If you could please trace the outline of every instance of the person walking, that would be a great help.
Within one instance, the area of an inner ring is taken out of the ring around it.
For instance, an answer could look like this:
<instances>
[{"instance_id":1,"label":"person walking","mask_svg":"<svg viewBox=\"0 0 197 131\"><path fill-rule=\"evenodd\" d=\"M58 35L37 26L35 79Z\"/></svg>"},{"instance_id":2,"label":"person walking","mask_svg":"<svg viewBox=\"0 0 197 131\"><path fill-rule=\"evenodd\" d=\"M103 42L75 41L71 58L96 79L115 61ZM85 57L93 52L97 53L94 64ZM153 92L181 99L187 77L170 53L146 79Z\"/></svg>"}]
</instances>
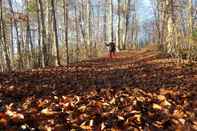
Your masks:
<instances>
[{"instance_id":1,"label":"person walking","mask_svg":"<svg viewBox=\"0 0 197 131\"><path fill-rule=\"evenodd\" d=\"M106 43L104 44L109 47L109 56L112 60L113 56L114 58L116 54L115 55L116 51L116 46L115 42L111 41L112 42Z\"/></svg>"}]
</instances>

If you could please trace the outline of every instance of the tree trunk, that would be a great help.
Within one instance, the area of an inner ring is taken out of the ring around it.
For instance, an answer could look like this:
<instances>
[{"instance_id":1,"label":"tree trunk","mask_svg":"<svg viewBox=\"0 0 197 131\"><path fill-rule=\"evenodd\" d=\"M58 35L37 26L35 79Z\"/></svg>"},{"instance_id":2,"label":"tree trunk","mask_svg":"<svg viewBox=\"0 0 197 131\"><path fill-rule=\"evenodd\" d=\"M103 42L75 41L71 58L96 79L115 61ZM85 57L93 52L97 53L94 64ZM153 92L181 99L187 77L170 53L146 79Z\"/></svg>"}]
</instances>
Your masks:
<instances>
[{"instance_id":1,"label":"tree trunk","mask_svg":"<svg viewBox=\"0 0 197 131\"><path fill-rule=\"evenodd\" d=\"M87 15L86 13L87 17L87 32L86 30L87 34L87 43L88 47L87 56L90 57L91 57L92 54L91 50L92 46L91 39L91 32L92 34L91 29L91 1L89 0L87 2L87 13L86 11Z\"/></svg>"},{"instance_id":2,"label":"tree trunk","mask_svg":"<svg viewBox=\"0 0 197 131\"><path fill-rule=\"evenodd\" d=\"M64 18L65 30L65 35L64 33L65 37L66 53L66 57L68 58L66 58L67 62L67 65L69 65L69 51L68 36L68 22L69 8L68 9L69 5L68 0L63 0L64 6Z\"/></svg>"},{"instance_id":3,"label":"tree trunk","mask_svg":"<svg viewBox=\"0 0 197 131\"><path fill-rule=\"evenodd\" d=\"M78 62L79 61L79 28L78 28L78 15L77 15L77 5L75 5L74 10L75 10L76 50L75 52L76 52L76 61ZM76 3L75 3L76 4Z\"/></svg>"},{"instance_id":4,"label":"tree trunk","mask_svg":"<svg viewBox=\"0 0 197 131\"><path fill-rule=\"evenodd\" d=\"M46 12L45 10L46 14L47 20L44 21L47 21L46 27L47 41L48 46L47 47L48 53L49 63L51 64L58 65L57 62L57 57L56 44L55 37L54 28L53 24L54 26L53 15L52 2L53 1L49 0L47 2Z\"/></svg>"},{"instance_id":5,"label":"tree trunk","mask_svg":"<svg viewBox=\"0 0 197 131\"><path fill-rule=\"evenodd\" d=\"M121 7L120 8L121 4L120 6L121 3L120 0L118 0L118 20L117 33L117 41L118 49L121 49L121 45L120 34L121 32L120 31L121 17L120 11Z\"/></svg>"},{"instance_id":6,"label":"tree trunk","mask_svg":"<svg viewBox=\"0 0 197 131\"><path fill-rule=\"evenodd\" d=\"M87 50L87 46L86 37L86 33L84 27L84 18L85 20L84 15L84 8L83 1L80 2L82 2L81 5L80 9L81 9L79 13L79 18L80 16L79 20L80 18L80 29L83 39L82 37L85 47L86 51Z\"/></svg>"},{"instance_id":7,"label":"tree trunk","mask_svg":"<svg viewBox=\"0 0 197 131\"><path fill-rule=\"evenodd\" d=\"M13 65L14 53L14 37L13 30L14 28L12 27L14 27L12 22L9 24L11 25L10 29L11 43L10 47L11 49L10 53L12 54L10 54L12 61L11 59Z\"/></svg>"},{"instance_id":8,"label":"tree trunk","mask_svg":"<svg viewBox=\"0 0 197 131\"><path fill-rule=\"evenodd\" d=\"M54 0L51 0L52 9L53 19L53 24L55 36L55 41L56 45L55 43L56 47L56 65L59 65L57 66L61 65L59 52L59 48L58 35L57 25L56 18L56 14L55 9Z\"/></svg>"},{"instance_id":9,"label":"tree trunk","mask_svg":"<svg viewBox=\"0 0 197 131\"><path fill-rule=\"evenodd\" d=\"M40 15L42 27L42 46L43 50L42 48L43 55L44 67L47 66L48 66L49 62L48 64L48 53L46 41L46 31L45 22L45 18L43 6L43 1L41 0L39 0L40 11Z\"/></svg>"},{"instance_id":10,"label":"tree trunk","mask_svg":"<svg viewBox=\"0 0 197 131\"><path fill-rule=\"evenodd\" d=\"M113 35L113 0L108 0L110 1L109 5L110 3L109 10L109 41L113 41L114 40Z\"/></svg>"},{"instance_id":11,"label":"tree trunk","mask_svg":"<svg viewBox=\"0 0 197 131\"><path fill-rule=\"evenodd\" d=\"M107 40L107 7L106 9L107 0L105 0L104 3L103 8L104 6L104 12L103 25L103 36L105 43Z\"/></svg>"},{"instance_id":12,"label":"tree trunk","mask_svg":"<svg viewBox=\"0 0 197 131\"><path fill-rule=\"evenodd\" d=\"M22 57L21 46L21 42L19 38L19 34L18 27L16 20L14 18L14 12L12 4L12 1L10 0L8 0L9 5L11 13L12 13L12 16L15 28L16 32L17 42L17 52L19 55L18 67L19 69L23 69L23 62Z\"/></svg>"},{"instance_id":13,"label":"tree trunk","mask_svg":"<svg viewBox=\"0 0 197 131\"><path fill-rule=\"evenodd\" d=\"M125 23L125 31L124 38L123 42L124 40L123 45L123 50L127 49L126 48L127 38L128 33L128 29L130 14L130 10L131 6L130 8L131 4L131 0L127 0L127 3L125 3L126 5L126 10Z\"/></svg>"},{"instance_id":14,"label":"tree trunk","mask_svg":"<svg viewBox=\"0 0 197 131\"><path fill-rule=\"evenodd\" d=\"M6 31L5 30L6 26L4 21L3 14L2 0L0 0L0 11L1 9L0 14L0 20L1 18L0 25L0 36L1 42L3 49L5 57L6 64L8 72L9 71L11 71L11 62L9 57L8 46L6 35ZM2 34L1 32L2 30ZM1 39L2 38L4 39Z\"/></svg>"},{"instance_id":15,"label":"tree trunk","mask_svg":"<svg viewBox=\"0 0 197 131\"><path fill-rule=\"evenodd\" d=\"M41 28L40 17L40 13L39 2L40 1L36 0L37 9L36 13L37 11L37 18L38 32L38 66L40 67L44 67L44 63L42 59L43 59L42 47L41 42Z\"/></svg>"},{"instance_id":16,"label":"tree trunk","mask_svg":"<svg viewBox=\"0 0 197 131\"><path fill-rule=\"evenodd\" d=\"M176 49L178 44L177 37L176 22L175 9L174 2L176 1L172 0L168 0L166 3L166 9L168 12L166 19L167 19L167 29L166 44L167 53L168 53L174 56L175 55L177 55L177 51Z\"/></svg>"},{"instance_id":17,"label":"tree trunk","mask_svg":"<svg viewBox=\"0 0 197 131\"><path fill-rule=\"evenodd\" d=\"M36 64L35 59L35 54L34 47L32 39L32 35L31 31L30 22L29 13L27 9L27 23L26 22L27 26L27 37L26 35L27 39L26 37L28 43L28 47L30 44L30 47L31 51L30 49L31 56L31 60L30 58L31 62L31 66L34 67L35 67ZM28 6L25 8L28 8L29 4L27 0L26 2L26 6Z\"/></svg>"},{"instance_id":18,"label":"tree trunk","mask_svg":"<svg viewBox=\"0 0 197 131\"><path fill-rule=\"evenodd\" d=\"M192 47L192 40L193 26L193 21L192 16L193 18L192 14L193 16L192 9L193 9L192 6L192 0L188 0L188 45L189 43L188 47L189 45L189 50L188 59L191 59Z\"/></svg>"}]
</instances>

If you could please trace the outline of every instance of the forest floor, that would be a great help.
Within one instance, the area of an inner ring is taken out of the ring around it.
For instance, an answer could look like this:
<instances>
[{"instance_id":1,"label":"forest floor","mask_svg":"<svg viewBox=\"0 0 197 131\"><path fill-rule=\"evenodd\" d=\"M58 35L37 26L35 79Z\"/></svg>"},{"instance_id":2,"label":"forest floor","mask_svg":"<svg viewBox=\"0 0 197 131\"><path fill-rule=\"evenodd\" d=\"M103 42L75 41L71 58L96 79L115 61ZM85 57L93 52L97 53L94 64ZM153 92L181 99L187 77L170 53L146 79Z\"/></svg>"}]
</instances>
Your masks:
<instances>
[{"instance_id":1,"label":"forest floor","mask_svg":"<svg viewBox=\"0 0 197 131\"><path fill-rule=\"evenodd\" d=\"M85 61L70 65L69 67L64 66L60 67L40 69L0 74L0 130L35 130L47 130L62 131L75 129L78 130L124 130L139 131L143 130L150 131L193 131L197 130L197 65L195 62L191 63L184 61L178 64L177 59L168 58L155 49L148 48L136 51L132 50L118 53L115 59L111 59L104 57L93 60Z\"/></svg>"}]
</instances>

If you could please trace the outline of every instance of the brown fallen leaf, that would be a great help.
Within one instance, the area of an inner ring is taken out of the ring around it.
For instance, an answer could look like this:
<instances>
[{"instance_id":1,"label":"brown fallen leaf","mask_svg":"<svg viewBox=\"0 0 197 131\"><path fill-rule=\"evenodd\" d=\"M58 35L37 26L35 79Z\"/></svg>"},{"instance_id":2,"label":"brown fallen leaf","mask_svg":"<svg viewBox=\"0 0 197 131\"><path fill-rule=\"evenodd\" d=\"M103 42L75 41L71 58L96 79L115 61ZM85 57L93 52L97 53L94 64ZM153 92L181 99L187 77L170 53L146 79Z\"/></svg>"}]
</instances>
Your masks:
<instances>
[{"instance_id":1,"label":"brown fallen leaf","mask_svg":"<svg viewBox=\"0 0 197 131\"><path fill-rule=\"evenodd\" d=\"M0 127L4 127L3 128L7 127L8 123L8 122L7 118L0 118Z\"/></svg>"},{"instance_id":2,"label":"brown fallen leaf","mask_svg":"<svg viewBox=\"0 0 197 131\"><path fill-rule=\"evenodd\" d=\"M56 114L58 112L55 112L48 108L43 109L41 110L41 114L48 116L51 116Z\"/></svg>"},{"instance_id":3,"label":"brown fallen leaf","mask_svg":"<svg viewBox=\"0 0 197 131\"><path fill-rule=\"evenodd\" d=\"M174 117L179 119L187 116L181 109L176 109L175 111L174 109L173 115Z\"/></svg>"},{"instance_id":4,"label":"brown fallen leaf","mask_svg":"<svg viewBox=\"0 0 197 131\"><path fill-rule=\"evenodd\" d=\"M153 103L153 104L152 108L156 110L162 110L162 107L160 105Z\"/></svg>"}]
</instances>

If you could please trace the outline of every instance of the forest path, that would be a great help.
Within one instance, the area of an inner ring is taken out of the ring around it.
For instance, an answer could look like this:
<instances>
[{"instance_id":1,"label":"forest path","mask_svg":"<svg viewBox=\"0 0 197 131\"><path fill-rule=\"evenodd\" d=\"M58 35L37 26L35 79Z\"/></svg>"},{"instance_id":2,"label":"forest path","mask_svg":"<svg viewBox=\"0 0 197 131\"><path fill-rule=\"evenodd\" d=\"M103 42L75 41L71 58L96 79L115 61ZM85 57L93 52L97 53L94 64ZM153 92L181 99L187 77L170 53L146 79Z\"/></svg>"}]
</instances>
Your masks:
<instances>
[{"instance_id":1,"label":"forest path","mask_svg":"<svg viewBox=\"0 0 197 131\"><path fill-rule=\"evenodd\" d=\"M19 97L36 95L39 96L66 94L70 94L74 93L78 95L92 88L100 89L101 88L118 88L122 87L145 88L148 90L156 90L160 88L184 87L188 89L192 87L197 87L197 68L196 64L191 65L183 64L177 64L177 59L169 59L161 56L161 55L158 51L147 48L136 51L128 51L117 53L116 58L111 59L106 56L98 59L80 62L75 64L71 64L69 67L63 66L64 67L59 67L40 69L26 71L20 72L16 72L9 74L0 74L0 92L5 96L14 96Z\"/></svg>"},{"instance_id":2,"label":"forest path","mask_svg":"<svg viewBox=\"0 0 197 131\"><path fill-rule=\"evenodd\" d=\"M85 61L70 65L69 67L58 67L33 70L18 72L14 72L10 74L4 73L0 73L0 109L4 112L10 110L26 114L31 118L31 121L22 121L22 124L26 123L26 124L36 127L41 124L48 124L46 121L50 119L42 115L44 109L48 109L43 115L52 115L54 119L59 121L55 124L59 124L64 128L87 128L82 123L91 119L101 119L101 121L97 121L97 125L101 124L104 121L108 123L109 128L127 128L136 125L139 127L144 128L149 125L149 128L153 129L162 128L173 129L178 128L179 122L184 122L180 128L183 128L186 120L185 118L190 121L190 126L187 128L197 129L197 101L197 66L195 63L191 64L184 63L178 64L176 59L170 59L163 56L156 50L147 48L137 51L127 51L118 53L115 59L104 57L93 60ZM69 123L62 125L65 118L60 117L59 115L66 115L59 112L60 107L68 112L72 110L77 114L86 113L86 115L98 115L93 118L75 115L69 116ZM99 116L103 113L108 113L110 112L115 115L109 116L109 122L106 116ZM130 117L128 116L132 111L136 111L131 116L132 122L128 123ZM12 108L9 109L5 106L13 102ZM178 125L175 121L171 121L171 117L178 119ZM37 118L39 118L37 123L31 125ZM120 119L122 123L116 123ZM151 114L146 114L149 110ZM141 111L142 116L138 116ZM155 121L155 125L150 126ZM15 122L14 127L18 127ZM176 114L176 111L182 110ZM53 113L54 111L59 113L57 114ZM88 127L93 129L92 125ZM108 109L104 109L106 105ZM161 114L155 113L159 111ZM117 118L110 118L116 116ZM11 128L13 126L8 124ZM2 117L0 112L0 118ZM0 120L0 126L2 123ZM97 126L93 128L99 128ZM51 112L48 111L50 108ZM117 119L117 121L112 120Z\"/></svg>"}]
</instances>

